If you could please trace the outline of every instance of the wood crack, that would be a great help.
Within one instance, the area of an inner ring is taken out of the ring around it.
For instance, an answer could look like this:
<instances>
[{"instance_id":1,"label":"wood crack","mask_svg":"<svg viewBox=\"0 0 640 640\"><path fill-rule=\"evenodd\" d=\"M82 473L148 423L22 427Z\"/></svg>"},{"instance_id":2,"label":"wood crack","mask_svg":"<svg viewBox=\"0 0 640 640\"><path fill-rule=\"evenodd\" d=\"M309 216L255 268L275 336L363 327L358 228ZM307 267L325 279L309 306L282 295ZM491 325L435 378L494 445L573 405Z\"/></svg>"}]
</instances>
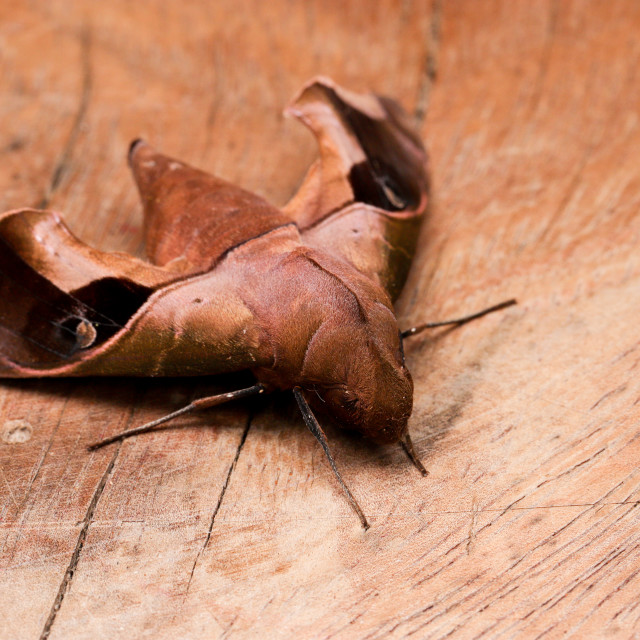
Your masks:
<instances>
[{"instance_id":1,"label":"wood crack","mask_svg":"<svg viewBox=\"0 0 640 640\"><path fill-rule=\"evenodd\" d=\"M21 510L25 507L30 495L34 484L40 473L44 463L51 449L55 437L62 422L71 395L69 392L65 398L56 424L48 440L44 451L30 480L23 499L22 500L18 509L18 513L23 511Z\"/></svg>"},{"instance_id":2,"label":"wood crack","mask_svg":"<svg viewBox=\"0 0 640 640\"><path fill-rule=\"evenodd\" d=\"M59 588L58 592L51 609L40 636L40 640L45 640L49 637L52 627L73 579L88 532L90 526L93 520L93 516L108 480L112 472L119 454L122 444L123 443L119 442L106 469L105 470L88 506L80 533L77 539L75 548Z\"/></svg>"},{"instance_id":3,"label":"wood crack","mask_svg":"<svg viewBox=\"0 0 640 640\"><path fill-rule=\"evenodd\" d=\"M225 494L230 483L231 476L236 467L238 460L247 438L251 425L254 413L250 413L239 443L234 457L230 465L217 502L212 513L204 543L198 552L194 560L185 591L184 595L185 599L188 595L194 574L201 557L207 548L210 541L215 520L223 501Z\"/></svg>"},{"instance_id":4,"label":"wood crack","mask_svg":"<svg viewBox=\"0 0 640 640\"><path fill-rule=\"evenodd\" d=\"M52 196L60 185L69 167L69 163L81 131L89 105L93 84L91 58L91 30L86 26L81 35L81 65L82 85L79 103L68 138L53 172L50 183L41 199L34 208L45 209L49 206Z\"/></svg>"},{"instance_id":5,"label":"wood crack","mask_svg":"<svg viewBox=\"0 0 640 640\"><path fill-rule=\"evenodd\" d=\"M19 514L23 514L22 519L24 521L17 526L15 530L21 530L23 522L26 520L27 514L23 511L27 504L34 484L39 474L51 448L55 436L62 422L66 407L70 397L69 393L64 400L58 420L46 445L45 449L38 462L23 496L19 503L14 500L16 508L16 518ZM0 548L0 553L6 553L7 538ZM15 553L15 547L17 544L17 537L14 543L14 547L10 554Z\"/></svg>"},{"instance_id":6,"label":"wood crack","mask_svg":"<svg viewBox=\"0 0 640 640\"><path fill-rule=\"evenodd\" d=\"M551 54L555 40L558 17L558 6L557 1L553 1L549 9L547 27L545 31L545 40L538 67L537 75L533 83L534 89L531 96L529 112L529 119L532 120L538 109L544 94L542 90L545 80L548 75L551 58Z\"/></svg>"},{"instance_id":7,"label":"wood crack","mask_svg":"<svg viewBox=\"0 0 640 640\"><path fill-rule=\"evenodd\" d=\"M432 4L431 13L431 19L429 25L429 29L426 35L427 49L421 74L414 113L414 117L419 125L423 125L427 112L432 88L435 82L437 76L438 62L438 58L441 41L441 28L443 8L442 0L434 0Z\"/></svg>"}]
</instances>

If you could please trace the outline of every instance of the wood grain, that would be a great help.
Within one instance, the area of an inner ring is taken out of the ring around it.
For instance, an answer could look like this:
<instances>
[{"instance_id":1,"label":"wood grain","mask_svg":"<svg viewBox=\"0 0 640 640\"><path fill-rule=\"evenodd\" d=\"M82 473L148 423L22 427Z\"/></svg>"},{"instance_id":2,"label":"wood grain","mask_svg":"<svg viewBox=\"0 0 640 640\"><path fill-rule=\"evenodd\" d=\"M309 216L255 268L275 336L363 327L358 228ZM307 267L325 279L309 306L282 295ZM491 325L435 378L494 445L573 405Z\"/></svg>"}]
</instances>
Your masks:
<instances>
[{"instance_id":1,"label":"wood grain","mask_svg":"<svg viewBox=\"0 0 640 640\"><path fill-rule=\"evenodd\" d=\"M74 232L101 248L141 253L141 213L124 158L129 140L142 135L154 145L282 204L294 192L315 152L312 136L279 114L299 86L315 73L330 75L346 86L394 95L418 115L433 162L433 209L421 233L418 258L398 307L403 326L470 312L515 295L519 307L463 327L413 339L405 349L416 387L411 432L432 475L424 481L396 448L382 449L330 431L338 464L373 524L365 534L344 500L318 446L305 430L290 398L214 410L182 421L183 429L165 430L89 454L84 446L99 437L151 419L215 389L232 388L241 381L20 381L0 384L0 638L190 637L361 638L637 637L640 632L639 406L637 303L640 286L640 159L639 6L633 2L378 2L365 11L357 2L76 2L53 0L0 7L0 158L0 208L45 205L63 212Z\"/></svg>"}]
</instances>

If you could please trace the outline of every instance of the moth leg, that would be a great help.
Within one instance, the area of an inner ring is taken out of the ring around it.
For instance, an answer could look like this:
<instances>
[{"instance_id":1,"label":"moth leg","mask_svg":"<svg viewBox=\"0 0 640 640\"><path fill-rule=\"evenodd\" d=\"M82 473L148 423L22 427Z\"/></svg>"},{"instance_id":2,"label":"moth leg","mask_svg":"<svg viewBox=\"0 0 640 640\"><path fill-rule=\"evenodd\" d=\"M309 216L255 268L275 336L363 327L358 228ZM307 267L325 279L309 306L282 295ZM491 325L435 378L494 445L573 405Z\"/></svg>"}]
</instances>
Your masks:
<instances>
[{"instance_id":1,"label":"moth leg","mask_svg":"<svg viewBox=\"0 0 640 640\"><path fill-rule=\"evenodd\" d=\"M208 408L234 400L243 398L263 393L266 387L259 383L251 387L227 393L210 396L198 399L186 406L160 418L140 426L122 432L99 441L88 446L88 450L92 451L114 442L136 435L150 431L163 424L175 418L190 412Z\"/></svg>"},{"instance_id":2,"label":"moth leg","mask_svg":"<svg viewBox=\"0 0 640 640\"><path fill-rule=\"evenodd\" d=\"M362 510L342 478L337 468L327 442L326 436L303 395L300 387L294 387L293 392L305 422L310 431L318 441L322 447L334 473L340 485L350 504L358 516L365 531L369 529L370 526Z\"/></svg>"},{"instance_id":3,"label":"moth leg","mask_svg":"<svg viewBox=\"0 0 640 640\"><path fill-rule=\"evenodd\" d=\"M418 456L414 448L413 443L410 437L408 431L403 440L399 441L401 446L411 461L418 470L422 474L423 478L429 475L428 471L424 466Z\"/></svg>"},{"instance_id":4,"label":"moth leg","mask_svg":"<svg viewBox=\"0 0 640 640\"><path fill-rule=\"evenodd\" d=\"M470 321L481 317L491 313L517 304L516 299L510 299L470 315L455 319L431 323L427 323L413 327L401 332L401 336L403 339L409 337L414 336L427 329L435 328L443 326L454 325L462 325Z\"/></svg>"}]
</instances>

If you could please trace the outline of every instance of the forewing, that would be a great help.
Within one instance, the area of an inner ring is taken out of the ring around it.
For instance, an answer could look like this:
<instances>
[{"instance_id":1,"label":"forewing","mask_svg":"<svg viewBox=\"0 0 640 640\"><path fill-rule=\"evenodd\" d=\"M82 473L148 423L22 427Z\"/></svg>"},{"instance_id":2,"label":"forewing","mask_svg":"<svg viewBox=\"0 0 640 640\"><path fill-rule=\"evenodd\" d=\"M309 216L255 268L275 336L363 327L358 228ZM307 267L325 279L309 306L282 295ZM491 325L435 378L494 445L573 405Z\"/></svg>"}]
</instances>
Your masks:
<instances>
[{"instance_id":1,"label":"forewing","mask_svg":"<svg viewBox=\"0 0 640 640\"><path fill-rule=\"evenodd\" d=\"M2 214L0 221L0 376L9 377L104 375L186 375L209 374L245 369L260 361L260 340L253 316L236 293L237 286L233 279L213 271L200 276L184 277L124 254L101 252L85 245L75 238L54 212L23 210Z\"/></svg>"},{"instance_id":2,"label":"forewing","mask_svg":"<svg viewBox=\"0 0 640 640\"><path fill-rule=\"evenodd\" d=\"M403 286L415 248L420 222L427 208L428 189L427 156L419 136L414 132L408 116L398 104L391 100L371 95L361 95L348 92L326 79L316 79L305 87L287 111L307 124L318 139L320 158L311 168L301 188L283 210L298 223L305 243L347 260L362 272L381 284L395 300Z\"/></svg>"},{"instance_id":3,"label":"forewing","mask_svg":"<svg viewBox=\"0 0 640 640\"><path fill-rule=\"evenodd\" d=\"M131 147L129 159L144 207L147 256L153 263L181 273L202 273L208 271L233 249L252 239L293 223L292 219L259 196L182 162L159 153L143 141L135 141Z\"/></svg>"}]
</instances>

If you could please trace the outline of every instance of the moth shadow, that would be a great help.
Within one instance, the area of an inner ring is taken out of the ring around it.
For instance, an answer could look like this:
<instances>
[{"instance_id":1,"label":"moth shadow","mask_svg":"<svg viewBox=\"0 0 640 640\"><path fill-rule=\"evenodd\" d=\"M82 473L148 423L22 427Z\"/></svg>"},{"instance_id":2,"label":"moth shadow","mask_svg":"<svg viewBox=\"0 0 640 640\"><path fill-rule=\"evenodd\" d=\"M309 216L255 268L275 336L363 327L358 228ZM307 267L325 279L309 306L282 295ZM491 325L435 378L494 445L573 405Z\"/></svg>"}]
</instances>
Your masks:
<instances>
[{"instance_id":1,"label":"moth shadow","mask_svg":"<svg viewBox=\"0 0 640 640\"><path fill-rule=\"evenodd\" d=\"M500 348L509 343L512 328L517 326L518 314L511 314L488 328L483 328L480 320L472 322L477 328L478 333L460 337L455 348L456 365L450 368L445 366L434 381L429 364L436 360L440 368L444 363L440 349L451 349L443 341L465 328L467 324L456 325L439 328L421 339L405 341L405 356L414 375L414 410L409 425L418 455L426 467L443 446L448 446L444 442L473 404L481 399L477 394L477 387L486 379L485 368ZM438 358L433 356L440 351Z\"/></svg>"},{"instance_id":2,"label":"moth shadow","mask_svg":"<svg viewBox=\"0 0 640 640\"><path fill-rule=\"evenodd\" d=\"M357 432L346 429L325 413L317 412L316 417L326 435L331 451L340 467L346 464L364 468L371 464L385 469L407 459L399 444L393 445L378 445ZM322 453L320 446L306 426L292 392L282 391L257 399L253 407L253 423L270 438L277 437L300 443L309 442Z\"/></svg>"},{"instance_id":3,"label":"moth shadow","mask_svg":"<svg viewBox=\"0 0 640 640\"><path fill-rule=\"evenodd\" d=\"M41 401L71 399L75 405L111 409L118 412L135 410L140 413L140 422L131 426L138 426L147 419L154 419L177 410L196 399L246 388L256 383L254 377L247 371L237 373L211 376L144 378L122 377L43 378L39 379L2 379L0 384L9 389L38 397ZM154 428L154 432L186 427L193 428L221 426L243 429L249 414L253 426L259 422L269 433L278 430L280 436L287 438L314 438L308 431L293 395L289 390L256 397L242 399L193 413ZM404 469L410 462L399 444L379 445L356 432L345 429L326 414L320 412L317 416L337 458L350 461L356 466L368 466L383 470ZM420 456L427 461L438 441L443 437L460 410L448 408L430 421L434 426L422 431L418 444ZM451 327L439 333L449 333Z\"/></svg>"},{"instance_id":4,"label":"moth shadow","mask_svg":"<svg viewBox=\"0 0 640 640\"><path fill-rule=\"evenodd\" d=\"M43 402L56 399L68 399L79 405L108 407L121 411L135 409L144 412L147 408L152 409L159 415L168 414L198 398L224 393L251 386L255 381L250 374L243 373L200 377L164 378L98 377L22 379L2 379L0 383L4 388L41 398ZM252 398L223 405L226 409L242 411L246 421L246 409ZM215 414L214 408L209 412ZM166 428L172 427L170 422Z\"/></svg>"}]
</instances>

